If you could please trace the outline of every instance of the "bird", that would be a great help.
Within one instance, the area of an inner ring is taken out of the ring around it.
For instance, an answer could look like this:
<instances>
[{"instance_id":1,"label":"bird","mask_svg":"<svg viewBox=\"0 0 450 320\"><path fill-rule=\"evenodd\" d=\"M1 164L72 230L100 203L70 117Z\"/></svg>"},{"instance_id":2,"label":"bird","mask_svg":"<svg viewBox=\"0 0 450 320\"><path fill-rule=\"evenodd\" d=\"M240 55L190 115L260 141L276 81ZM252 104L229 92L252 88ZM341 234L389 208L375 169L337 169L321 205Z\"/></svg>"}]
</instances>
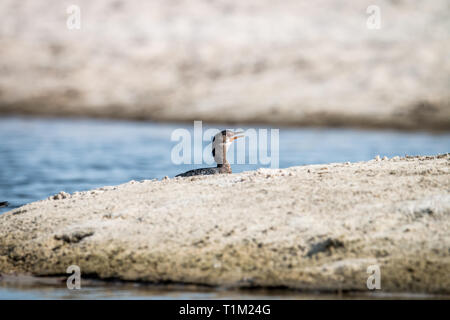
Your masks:
<instances>
[{"instance_id":1,"label":"bird","mask_svg":"<svg viewBox=\"0 0 450 320\"><path fill-rule=\"evenodd\" d=\"M178 177L185 177L201 175L229 174L231 174L232 170L230 165L226 158L226 153L229 147L233 141L244 136L240 134L243 132L234 132L230 130L222 130L213 137L212 142L212 154L216 163L217 163L217 167L195 169L186 172L175 176Z\"/></svg>"},{"instance_id":2,"label":"bird","mask_svg":"<svg viewBox=\"0 0 450 320\"><path fill-rule=\"evenodd\" d=\"M0 208L8 206L10 204L6 201L0 201Z\"/></svg>"}]
</instances>

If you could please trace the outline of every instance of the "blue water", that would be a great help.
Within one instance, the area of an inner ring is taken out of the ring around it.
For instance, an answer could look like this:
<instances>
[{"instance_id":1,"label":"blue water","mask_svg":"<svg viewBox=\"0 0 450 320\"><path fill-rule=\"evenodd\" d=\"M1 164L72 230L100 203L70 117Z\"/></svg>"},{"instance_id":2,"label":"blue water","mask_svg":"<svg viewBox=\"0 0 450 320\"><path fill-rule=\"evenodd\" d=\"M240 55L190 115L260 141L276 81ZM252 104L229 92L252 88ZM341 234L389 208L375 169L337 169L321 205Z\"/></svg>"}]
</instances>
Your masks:
<instances>
[{"instance_id":1,"label":"blue water","mask_svg":"<svg viewBox=\"0 0 450 320\"><path fill-rule=\"evenodd\" d=\"M346 293L304 292L296 290L278 289L242 289L220 288L190 285L161 285L125 282L107 282L85 279L81 279L81 290L68 290L66 284L66 278L42 278L24 277L8 277L0 281L0 300L29 299L38 299L42 300L53 299L130 299L138 300L145 299L166 300L179 299L183 300L210 299L220 300L241 299L259 299L263 300L274 299L292 299L299 300L306 299L310 300L319 299L449 299L449 296L441 295L409 293L386 293L382 291L350 292Z\"/></svg>"},{"instance_id":2,"label":"blue water","mask_svg":"<svg viewBox=\"0 0 450 320\"><path fill-rule=\"evenodd\" d=\"M102 120L6 117L0 119L0 201L10 201L10 207L0 209L1 213L30 202L46 198L61 191L70 193L110 185L116 185L132 180L137 180L170 177L190 169L209 165L175 165L171 159L171 150L177 143L170 140L173 129L186 128L192 132L193 124L163 124L157 123ZM450 133L436 134L420 132L404 132L369 130L310 128L296 129L290 128L279 128L279 168L299 165L336 162L352 162L372 159L376 156L431 155L450 152ZM252 170L269 165L236 165L232 166L234 172ZM213 128L222 129L227 127L212 126ZM205 141L204 148L209 144Z\"/></svg>"}]
</instances>

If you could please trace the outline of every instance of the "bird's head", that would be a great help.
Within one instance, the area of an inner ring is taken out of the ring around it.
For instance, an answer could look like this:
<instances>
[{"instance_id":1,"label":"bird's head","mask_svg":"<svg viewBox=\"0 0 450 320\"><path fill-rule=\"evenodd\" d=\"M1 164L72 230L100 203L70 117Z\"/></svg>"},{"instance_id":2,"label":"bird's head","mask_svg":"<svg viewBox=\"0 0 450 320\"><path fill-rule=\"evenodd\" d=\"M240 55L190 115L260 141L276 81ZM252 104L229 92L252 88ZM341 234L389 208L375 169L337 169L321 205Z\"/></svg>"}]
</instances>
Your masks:
<instances>
[{"instance_id":1,"label":"bird's head","mask_svg":"<svg viewBox=\"0 0 450 320\"><path fill-rule=\"evenodd\" d=\"M212 142L212 154L215 160L218 164L222 164L226 162L226 153L229 147L233 141L244 136L239 134L244 132L234 132L230 130L224 130L214 135Z\"/></svg>"}]
</instances>

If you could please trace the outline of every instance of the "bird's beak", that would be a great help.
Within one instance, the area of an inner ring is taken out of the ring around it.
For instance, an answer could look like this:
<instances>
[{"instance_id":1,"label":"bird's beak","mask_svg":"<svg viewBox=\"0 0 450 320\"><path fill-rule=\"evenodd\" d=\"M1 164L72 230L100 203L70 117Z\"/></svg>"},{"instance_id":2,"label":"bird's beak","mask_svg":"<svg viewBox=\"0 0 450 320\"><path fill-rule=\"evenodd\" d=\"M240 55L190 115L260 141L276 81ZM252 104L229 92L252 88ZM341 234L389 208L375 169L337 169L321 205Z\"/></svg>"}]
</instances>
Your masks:
<instances>
[{"instance_id":1,"label":"bird's beak","mask_svg":"<svg viewBox=\"0 0 450 320\"><path fill-rule=\"evenodd\" d=\"M239 138L246 137L243 135L238 135L243 133L243 131L238 131L240 132L234 132L234 134L231 138L232 141L237 139Z\"/></svg>"}]
</instances>

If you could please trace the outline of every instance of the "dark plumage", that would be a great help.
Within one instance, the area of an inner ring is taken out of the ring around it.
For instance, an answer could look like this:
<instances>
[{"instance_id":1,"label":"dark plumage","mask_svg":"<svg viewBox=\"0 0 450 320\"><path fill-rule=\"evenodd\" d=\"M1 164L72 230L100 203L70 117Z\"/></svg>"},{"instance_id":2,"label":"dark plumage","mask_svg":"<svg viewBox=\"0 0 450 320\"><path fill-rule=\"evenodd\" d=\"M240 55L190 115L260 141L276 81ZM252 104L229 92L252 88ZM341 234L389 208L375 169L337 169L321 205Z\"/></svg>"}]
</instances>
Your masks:
<instances>
[{"instance_id":1,"label":"dark plumage","mask_svg":"<svg viewBox=\"0 0 450 320\"><path fill-rule=\"evenodd\" d=\"M224 130L214 136L212 142L212 154L217 164L217 167L196 169L188 171L184 173L178 175L175 177L185 177L201 175L228 174L232 173L231 167L226 158L227 149L231 142L243 136L237 136L238 132L235 133L228 130Z\"/></svg>"},{"instance_id":2,"label":"dark plumage","mask_svg":"<svg viewBox=\"0 0 450 320\"><path fill-rule=\"evenodd\" d=\"M6 201L2 201L1 203L0 201L0 208L3 207L5 207L9 205L10 204Z\"/></svg>"},{"instance_id":3,"label":"dark plumage","mask_svg":"<svg viewBox=\"0 0 450 320\"><path fill-rule=\"evenodd\" d=\"M194 169L178 175L175 177L185 177L201 175L210 175L226 173L232 173L230 168L227 170L222 169L225 167L213 167L209 168L206 168Z\"/></svg>"}]
</instances>

